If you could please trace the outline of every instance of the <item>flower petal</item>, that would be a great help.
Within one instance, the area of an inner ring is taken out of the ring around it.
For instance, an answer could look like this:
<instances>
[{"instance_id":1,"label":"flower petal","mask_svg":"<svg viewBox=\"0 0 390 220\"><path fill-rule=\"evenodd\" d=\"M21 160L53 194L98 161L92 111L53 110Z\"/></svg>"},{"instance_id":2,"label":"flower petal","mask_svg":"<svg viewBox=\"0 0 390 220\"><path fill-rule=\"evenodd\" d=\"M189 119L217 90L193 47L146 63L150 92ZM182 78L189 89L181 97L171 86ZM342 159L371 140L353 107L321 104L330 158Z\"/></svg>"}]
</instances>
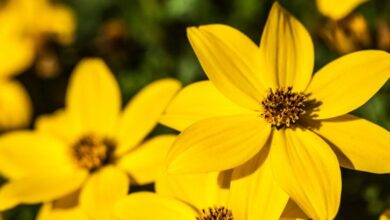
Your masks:
<instances>
[{"instance_id":1,"label":"flower petal","mask_svg":"<svg viewBox=\"0 0 390 220\"><path fill-rule=\"evenodd\" d=\"M0 118L0 129L3 130L15 128L27 127L30 121L32 114L32 107L30 98L27 92L23 86L18 82L14 80L0 79L0 101L1 105Z\"/></svg>"},{"instance_id":2,"label":"flower petal","mask_svg":"<svg viewBox=\"0 0 390 220\"><path fill-rule=\"evenodd\" d=\"M149 140L142 144L137 148L119 159L118 164L119 167L127 172L135 182L135 183L143 185L155 181L158 175L165 167L165 162L166 156L173 143L176 138L176 135L160 135Z\"/></svg>"},{"instance_id":3,"label":"flower petal","mask_svg":"<svg viewBox=\"0 0 390 220\"><path fill-rule=\"evenodd\" d=\"M169 165L168 170L171 173L196 173L227 170L235 167L244 163L257 153L262 148L269 136L270 132L270 126L256 115L239 115L235 116L206 119L192 125L181 133L173 145L171 150L168 154L168 161Z\"/></svg>"},{"instance_id":4,"label":"flower petal","mask_svg":"<svg viewBox=\"0 0 390 220\"><path fill-rule=\"evenodd\" d=\"M0 190L0 210L8 209L22 203L31 204L50 201L59 198L76 190L79 188L86 178L88 174L86 170L76 170L71 173L56 172L40 174L36 174L32 176L28 176L9 181L9 182L2 186Z\"/></svg>"},{"instance_id":5,"label":"flower petal","mask_svg":"<svg viewBox=\"0 0 390 220\"><path fill-rule=\"evenodd\" d=\"M209 173L195 174L171 175L164 173L160 175L156 182L156 192L161 195L172 197L185 202L198 209L199 210L210 207L213 207L221 205L227 205L225 200L229 189L222 188L221 177L221 173L217 172L207 172Z\"/></svg>"},{"instance_id":6,"label":"flower petal","mask_svg":"<svg viewBox=\"0 0 390 220\"><path fill-rule=\"evenodd\" d=\"M368 50L352 53L344 56L330 63L318 71L314 76L312 81L307 89L307 93L311 94L311 97L320 103L319 110L315 112L317 119L326 119L342 115L352 111L359 107L369 100L381 87L390 78L390 54L383 51Z\"/></svg>"},{"instance_id":7,"label":"flower petal","mask_svg":"<svg viewBox=\"0 0 390 220\"><path fill-rule=\"evenodd\" d=\"M317 0L317 6L320 12L325 15L332 18L332 19L337 20L341 19L347 15L359 5L367 1L368 0L345 0L341 1L335 0ZM337 7L334 6L337 5Z\"/></svg>"},{"instance_id":8,"label":"flower petal","mask_svg":"<svg viewBox=\"0 0 390 220\"><path fill-rule=\"evenodd\" d=\"M351 115L346 115L326 120L321 120L319 128L314 131L325 138L332 145L341 165L346 168L375 173L390 173L390 150L389 146L390 140L390 133L385 129L373 123L361 118Z\"/></svg>"},{"instance_id":9,"label":"flower petal","mask_svg":"<svg viewBox=\"0 0 390 220\"><path fill-rule=\"evenodd\" d=\"M309 219L307 216L299 207L293 200L289 199L283 212L281 218L281 220L285 220L292 219L290 220L305 219Z\"/></svg>"},{"instance_id":10,"label":"flower petal","mask_svg":"<svg viewBox=\"0 0 390 220\"><path fill-rule=\"evenodd\" d=\"M122 220L154 220L158 219L171 220L193 220L197 217L197 212L188 205L178 200L172 198L159 195L154 193L148 192L140 192L131 194L124 199L120 200L114 207L114 213L115 219Z\"/></svg>"},{"instance_id":11,"label":"flower petal","mask_svg":"<svg viewBox=\"0 0 390 220\"><path fill-rule=\"evenodd\" d=\"M89 178L86 183L81 192L80 197L80 203L81 207L88 216L93 219L110 219L111 214L113 205L118 201L123 198L128 194L129 184L129 179L126 174L117 168L112 166L108 166L98 171Z\"/></svg>"},{"instance_id":12,"label":"flower petal","mask_svg":"<svg viewBox=\"0 0 390 220\"><path fill-rule=\"evenodd\" d=\"M80 62L73 73L70 80L66 100L66 109L73 121L78 122L77 127L83 127L83 133L94 133L98 135L110 135L113 129L121 107L121 97L118 86L113 75L103 61L99 59L85 59Z\"/></svg>"},{"instance_id":13,"label":"flower petal","mask_svg":"<svg viewBox=\"0 0 390 220\"><path fill-rule=\"evenodd\" d=\"M248 162L241 166L234 169L232 177L230 199L230 205L234 214L237 219L255 220L260 219L278 220L280 217L287 203L289 196L282 190L274 179L272 172L270 161L268 157L268 149L265 148Z\"/></svg>"},{"instance_id":14,"label":"flower petal","mask_svg":"<svg viewBox=\"0 0 390 220\"><path fill-rule=\"evenodd\" d=\"M192 84L186 87L179 92L166 109L165 114L161 117L160 122L162 124L175 129L181 131L198 121L209 118L219 116L243 114L250 113L251 111L241 107L228 99L220 93L210 81L200 81Z\"/></svg>"},{"instance_id":15,"label":"flower petal","mask_svg":"<svg viewBox=\"0 0 390 220\"><path fill-rule=\"evenodd\" d=\"M76 206L77 207L67 208L54 208L52 202L47 203L43 204L39 211L37 216L37 220L54 220L52 219L59 220L70 220L68 219L77 220L90 220L80 207Z\"/></svg>"},{"instance_id":16,"label":"flower petal","mask_svg":"<svg viewBox=\"0 0 390 220\"><path fill-rule=\"evenodd\" d=\"M121 154L131 149L141 142L152 129L156 126L161 115L169 103L182 85L177 80L169 79L162 79L164 80L159 80L149 85L137 94L127 105L119 120L119 126L117 130L116 137L119 147L116 153Z\"/></svg>"},{"instance_id":17,"label":"flower petal","mask_svg":"<svg viewBox=\"0 0 390 220\"><path fill-rule=\"evenodd\" d=\"M302 130L298 128L294 130L288 129L274 132L272 145L270 154L273 172L275 178L284 191L288 194L309 217L315 219L333 219L338 211L340 201L341 189L341 177L339 165L336 157L330 148L320 137L308 130Z\"/></svg>"},{"instance_id":18,"label":"flower petal","mask_svg":"<svg viewBox=\"0 0 390 220\"><path fill-rule=\"evenodd\" d=\"M60 173L73 172L76 168L68 153L68 148L61 142L49 136L27 131L19 131L17 132L13 132L3 135L0 139L0 172L8 178L13 179L29 176L42 173L53 173L58 172Z\"/></svg>"},{"instance_id":19,"label":"flower petal","mask_svg":"<svg viewBox=\"0 0 390 220\"><path fill-rule=\"evenodd\" d=\"M239 31L229 26L228 25L210 25L200 26L199 28L193 27L187 29L188 38L197 56L199 61L208 77L218 89L227 97L236 103L244 107L254 110L258 109L262 98L267 91L266 83L261 78L261 74L262 67L259 49L252 41Z\"/></svg>"},{"instance_id":20,"label":"flower petal","mask_svg":"<svg viewBox=\"0 0 390 220\"><path fill-rule=\"evenodd\" d=\"M270 13L261 39L260 48L264 56L267 70L269 75L273 77L279 87L292 86L295 91L304 91L309 83L312 73L314 65L314 47L310 35L302 24L276 2L273 6Z\"/></svg>"}]
</instances>

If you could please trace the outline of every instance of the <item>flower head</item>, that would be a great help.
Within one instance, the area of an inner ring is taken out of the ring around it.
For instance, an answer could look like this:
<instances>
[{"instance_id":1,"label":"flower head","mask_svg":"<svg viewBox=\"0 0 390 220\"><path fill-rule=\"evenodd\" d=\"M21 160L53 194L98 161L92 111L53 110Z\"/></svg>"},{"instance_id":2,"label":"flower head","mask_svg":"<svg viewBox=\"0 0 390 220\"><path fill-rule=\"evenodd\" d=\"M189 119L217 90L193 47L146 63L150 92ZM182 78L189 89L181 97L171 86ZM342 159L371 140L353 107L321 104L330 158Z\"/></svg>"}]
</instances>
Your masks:
<instances>
[{"instance_id":1,"label":"flower head","mask_svg":"<svg viewBox=\"0 0 390 220\"><path fill-rule=\"evenodd\" d=\"M373 96L388 79L390 75L390 53L372 50L356 52L342 57L332 62L321 69L312 77L314 62L314 50L310 36L303 25L276 2L270 12L259 47L237 30L224 25L208 25L188 28L188 37L202 67L210 80L192 84L182 90L171 103L161 121L164 124L182 131L168 154L168 170L173 173L197 173L233 169L232 182L232 191L238 191L256 184L261 177L259 169L268 169L267 174L272 176L276 183L269 185L269 191L276 186L281 187L311 219L334 219L339 206L341 190L341 178L339 165L349 168L376 173L390 172L390 152L388 148L390 141L390 135L388 131L363 119L347 114L362 105ZM264 196L258 192L255 197Z\"/></svg>"},{"instance_id":2,"label":"flower head","mask_svg":"<svg viewBox=\"0 0 390 220\"><path fill-rule=\"evenodd\" d=\"M52 115L39 118L36 124L36 130L32 132L24 131L6 134L0 140L0 171L8 178L8 182L0 188L0 209L6 209L22 203L28 204L42 202L46 203L41 210L40 219L52 219L60 215L78 216L83 215L89 216L95 219L105 219L109 214L111 205L118 199L127 195L129 184L143 184L153 182L163 165L164 158L175 137L174 135L161 135L154 137L147 141L143 141L156 124L161 114L172 97L180 87L180 83L172 79L165 79L157 81L149 85L133 98L121 113L121 99L118 86L112 74L101 59L85 59L77 67L71 78L67 93L65 108Z\"/></svg>"}]
</instances>

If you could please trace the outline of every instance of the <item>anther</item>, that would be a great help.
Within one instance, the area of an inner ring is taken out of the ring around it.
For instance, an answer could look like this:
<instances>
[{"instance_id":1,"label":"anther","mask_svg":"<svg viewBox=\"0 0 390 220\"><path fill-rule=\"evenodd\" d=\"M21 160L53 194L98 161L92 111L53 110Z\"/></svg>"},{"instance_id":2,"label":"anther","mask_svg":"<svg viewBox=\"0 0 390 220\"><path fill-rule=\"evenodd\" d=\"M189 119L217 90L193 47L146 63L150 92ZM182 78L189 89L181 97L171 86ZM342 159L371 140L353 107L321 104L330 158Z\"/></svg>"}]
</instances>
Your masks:
<instances>
[{"instance_id":1,"label":"anther","mask_svg":"<svg viewBox=\"0 0 390 220\"><path fill-rule=\"evenodd\" d=\"M284 128L288 128L295 124L299 120L302 115L306 113L305 108L305 103L307 100L307 95L301 93L293 92L291 87L282 87L284 88L279 88L274 91L271 88L267 96L261 103L263 107L264 111L261 115L264 119L274 127L278 129Z\"/></svg>"},{"instance_id":2,"label":"anther","mask_svg":"<svg viewBox=\"0 0 390 220\"><path fill-rule=\"evenodd\" d=\"M204 209L201 210L198 217L196 217L196 220L234 220L232 212L228 209L222 206L220 207L211 207Z\"/></svg>"}]
</instances>

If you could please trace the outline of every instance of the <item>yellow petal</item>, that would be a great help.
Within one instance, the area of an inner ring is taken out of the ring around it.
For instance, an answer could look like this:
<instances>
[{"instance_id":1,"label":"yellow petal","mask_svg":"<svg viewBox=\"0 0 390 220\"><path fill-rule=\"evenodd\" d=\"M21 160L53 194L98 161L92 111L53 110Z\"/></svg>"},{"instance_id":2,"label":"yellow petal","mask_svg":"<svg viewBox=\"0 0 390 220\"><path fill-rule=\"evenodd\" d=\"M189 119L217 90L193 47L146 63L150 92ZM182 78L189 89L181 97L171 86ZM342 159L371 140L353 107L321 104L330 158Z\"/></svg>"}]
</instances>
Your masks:
<instances>
[{"instance_id":1,"label":"yellow petal","mask_svg":"<svg viewBox=\"0 0 390 220\"><path fill-rule=\"evenodd\" d=\"M21 84L16 81L10 80L0 80L0 103L1 107L0 114L0 129L7 129L25 127L29 124L32 113L32 108L30 99L26 91Z\"/></svg>"},{"instance_id":2,"label":"yellow petal","mask_svg":"<svg viewBox=\"0 0 390 220\"><path fill-rule=\"evenodd\" d=\"M68 152L69 149L61 142L47 135L26 131L21 131L19 132L14 132L3 135L0 139L0 172L5 176L12 179L43 173L52 173L57 172L61 173L71 172L76 169L72 160Z\"/></svg>"},{"instance_id":3,"label":"yellow petal","mask_svg":"<svg viewBox=\"0 0 390 220\"><path fill-rule=\"evenodd\" d=\"M230 205L234 214L235 218L240 219L251 220L266 219L268 220L279 219L287 203L289 197L279 186L273 177L270 161L268 157L268 150L264 148L264 149L248 162L241 166L234 169L232 177L230 199Z\"/></svg>"},{"instance_id":4,"label":"yellow petal","mask_svg":"<svg viewBox=\"0 0 390 220\"><path fill-rule=\"evenodd\" d=\"M75 170L70 173L57 172L57 171L50 173L37 174L20 178L7 182L0 190L0 210L8 209L22 203L31 204L50 201L59 198L76 190L79 188L86 178L88 174L86 170Z\"/></svg>"},{"instance_id":5,"label":"yellow petal","mask_svg":"<svg viewBox=\"0 0 390 220\"><path fill-rule=\"evenodd\" d=\"M52 202L48 203L43 204L39 211L37 216L37 220L54 220L52 219L59 220L70 220L68 219L75 220L90 220L80 207L76 206L77 207L67 208L55 208Z\"/></svg>"},{"instance_id":6,"label":"yellow petal","mask_svg":"<svg viewBox=\"0 0 390 220\"><path fill-rule=\"evenodd\" d=\"M178 200L168 197L163 196L149 192L140 192L131 194L124 199L120 200L115 206L113 211L116 219L121 220L154 220L158 219L169 220L194 220L197 215L196 211L194 210L188 205Z\"/></svg>"},{"instance_id":7,"label":"yellow petal","mask_svg":"<svg viewBox=\"0 0 390 220\"><path fill-rule=\"evenodd\" d=\"M390 220L390 209L388 209L384 211L381 215L379 219L380 220Z\"/></svg>"},{"instance_id":8,"label":"yellow petal","mask_svg":"<svg viewBox=\"0 0 390 220\"><path fill-rule=\"evenodd\" d=\"M127 105L123 113L119 119L119 127L117 128L116 139L118 141L119 147L116 153L121 154L133 148L143 140L152 129L156 126L161 115L178 90L180 89L181 85L177 80L171 79L162 79L164 80L159 80L152 83L139 92Z\"/></svg>"},{"instance_id":9,"label":"yellow petal","mask_svg":"<svg viewBox=\"0 0 390 220\"><path fill-rule=\"evenodd\" d=\"M258 109L263 96L267 91L266 83L261 78L261 74L265 74L261 62L260 52L257 46L248 38L243 34L235 29L224 25L205 25L198 28L194 27L188 28L187 32L190 43L197 56L199 61L208 77L218 89L227 97L241 106L254 110Z\"/></svg>"},{"instance_id":10,"label":"yellow petal","mask_svg":"<svg viewBox=\"0 0 390 220\"><path fill-rule=\"evenodd\" d=\"M165 167L165 162L166 156L174 141L176 137L175 135L160 135L149 140L142 144L137 148L119 159L118 164L119 167L127 172L135 182L135 183L143 185L155 181L158 175Z\"/></svg>"},{"instance_id":11,"label":"yellow petal","mask_svg":"<svg viewBox=\"0 0 390 220\"><path fill-rule=\"evenodd\" d=\"M201 81L190 85L181 90L172 101L167 108L164 115L160 118L160 123L167 126L175 129L181 131L197 121L217 116L233 115L249 113L252 112L234 103L220 93L210 81Z\"/></svg>"},{"instance_id":12,"label":"yellow petal","mask_svg":"<svg viewBox=\"0 0 390 220\"><path fill-rule=\"evenodd\" d=\"M112 166L108 166L99 170L88 179L80 194L80 204L82 208L87 214L87 215L93 219L106 220L110 219L111 214L113 205L119 200L123 198L127 195L129 187L129 180L125 173L117 168Z\"/></svg>"},{"instance_id":13,"label":"yellow petal","mask_svg":"<svg viewBox=\"0 0 390 220\"><path fill-rule=\"evenodd\" d=\"M318 71L314 76L312 81L307 89L307 93L314 99L320 103L319 110L314 112L318 119L323 119L330 118L342 115L352 111L359 107L369 100L381 87L389 79L390 73L390 54L383 51L367 50L346 55L330 63Z\"/></svg>"},{"instance_id":14,"label":"yellow petal","mask_svg":"<svg viewBox=\"0 0 390 220\"><path fill-rule=\"evenodd\" d=\"M347 15L358 6L363 3L367 1L368 0L345 0L341 1L335 0L317 0L317 5L319 10L322 14L332 18L332 19L337 20L341 19Z\"/></svg>"},{"instance_id":15,"label":"yellow petal","mask_svg":"<svg viewBox=\"0 0 390 220\"><path fill-rule=\"evenodd\" d=\"M339 165L336 156L327 144L319 137L308 130L294 129L296 130L288 129L274 132L272 145L270 153L273 173L276 180L282 188L298 205L310 218L317 219L333 219L338 211L340 201L341 189L341 177Z\"/></svg>"},{"instance_id":16,"label":"yellow petal","mask_svg":"<svg viewBox=\"0 0 390 220\"><path fill-rule=\"evenodd\" d=\"M73 144L75 138L80 136L80 128L75 127L75 123L73 123L66 112L62 109L48 115L42 115L37 118L35 122L35 129L39 132L58 138L65 141L65 142Z\"/></svg>"},{"instance_id":17,"label":"yellow petal","mask_svg":"<svg viewBox=\"0 0 390 220\"><path fill-rule=\"evenodd\" d=\"M273 6L270 13L261 39L260 48L264 56L267 70L267 74L273 77L279 87L292 86L295 91L304 91L309 83L312 73L314 65L314 50L311 38L304 26L276 2Z\"/></svg>"},{"instance_id":18,"label":"yellow petal","mask_svg":"<svg viewBox=\"0 0 390 220\"><path fill-rule=\"evenodd\" d=\"M296 219L309 219L307 216L299 207L293 200L289 199L283 212L281 218L281 220Z\"/></svg>"},{"instance_id":19,"label":"yellow petal","mask_svg":"<svg viewBox=\"0 0 390 220\"><path fill-rule=\"evenodd\" d=\"M171 197L183 201L200 210L205 208L218 206L223 205L227 205L227 201L225 201L228 191L228 189L221 187L221 177L219 172L208 172L210 173L195 174L173 175L162 173L157 180L155 185L156 191L158 194Z\"/></svg>"},{"instance_id":20,"label":"yellow petal","mask_svg":"<svg viewBox=\"0 0 390 220\"><path fill-rule=\"evenodd\" d=\"M117 84L114 77L103 61L99 59L85 59L79 63L70 79L66 100L66 108L73 121L80 123L74 126L82 126L84 133L94 133L98 135L106 135L111 133L118 117L121 105L121 98L118 85Z\"/></svg>"},{"instance_id":21,"label":"yellow petal","mask_svg":"<svg viewBox=\"0 0 390 220\"><path fill-rule=\"evenodd\" d=\"M356 117L352 115L346 115L326 120L320 120L319 129L314 130L332 144L335 152L338 157L340 164L344 167L374 173L390 173L390 151L389 147L390 139L390 133L385 129L364 119Z\"/></svg>"},{"instance_id":22,"label":"yellow petal","mask_svg":"<svg viewBox=\"0 0 390 220\"><path fill-rule=\"evenodd\" d=\"M226 170L240 165L244 163L261 150L268 138L270 133L270 126L256 115L245 115L229 116L216 118L206 119L194 124L182 132L178 137L168 155L168 161L169 165L168 169L170 173L196 173Z\"/></svg>"},{"instance_id":23,"label":"yellow petal","mask_svg":"<svg viewBox=\"0 0 390 220\"><path fill-rule=\"evenodd\" d=\"M41 20L44 24L46 32L54 34L55 38L56 36L60 42L64 44L68 44L72 42L76 26L76 19L71 9L63 5L56 4L49 8L51 9L46 10L44 15Z\"/></svg>"}]
</instances>

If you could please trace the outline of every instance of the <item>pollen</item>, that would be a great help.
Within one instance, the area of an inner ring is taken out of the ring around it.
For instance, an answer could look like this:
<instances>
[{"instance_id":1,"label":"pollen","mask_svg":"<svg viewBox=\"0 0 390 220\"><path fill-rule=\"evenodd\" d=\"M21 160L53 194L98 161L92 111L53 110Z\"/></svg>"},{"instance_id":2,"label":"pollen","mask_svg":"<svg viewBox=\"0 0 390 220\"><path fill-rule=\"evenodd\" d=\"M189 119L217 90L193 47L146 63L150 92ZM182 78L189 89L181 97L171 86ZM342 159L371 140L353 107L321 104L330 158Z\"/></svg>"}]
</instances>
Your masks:
<instances>
[{"instance_id":1,"label":"pollen","mask_svg":"<svg viewBox=\"0 0 390 220\"><path fill-rule=\"evenodd\" d=\"M99 138L98 136L90 135L85 135L76 142L72 147L72 155L78 165L82 167L91 171L94 171L107 164L111 162L113 158L113 152L115 148L115 144L113 141L106 138Z\"/></svg>"},{"instance_id":2,"label":"pollen","mask_svg":"<svg viewBox=\"0 0 390 220\"><path fill-rule=\"evenodd\" d=\"M222 206L220 207L212 207L204 209L202 209L198 217L196 217L196 220L234 220L233 216L232 211Z\"/></svg>"},{"instance_id":3,"label":"pollen","mask_svg":"<svg viewBox=\"0 0 390 220\"><path fill-rule=\"evenodd\" d=\"M305 103L307 100L307 96L303 93L292 92L292 87L285 87L283 88L279 88L274 91L271 88L267 96L261 103L264 111L261 115L271 126L277 128L277 129L288 128L295 124L300 118L300 117L306 113L305 108L306 108Z\"/></svg>"}]
</instances>

